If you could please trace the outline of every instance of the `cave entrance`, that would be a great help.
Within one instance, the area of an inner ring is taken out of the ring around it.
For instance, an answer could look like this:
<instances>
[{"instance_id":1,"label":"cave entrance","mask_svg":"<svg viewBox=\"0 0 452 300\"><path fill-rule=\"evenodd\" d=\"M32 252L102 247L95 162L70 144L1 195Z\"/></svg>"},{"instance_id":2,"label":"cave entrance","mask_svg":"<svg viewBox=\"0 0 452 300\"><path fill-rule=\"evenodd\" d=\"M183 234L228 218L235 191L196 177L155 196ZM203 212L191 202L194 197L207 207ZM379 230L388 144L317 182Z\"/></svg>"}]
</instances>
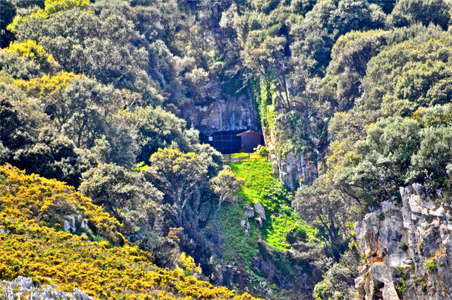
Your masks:
<instances>
[{"instance_id":1,"label":"cave entrance","mask_svg":"<svg viewBox=\"0 0 452 300\"><path fill-rule=\"evenodd\" d=\"M264 145L263 133L248 129L242 129L244 130L223 131L215 132L207 136L201 136L201 141L209 144L217 150L223 154L228 154L237 153L241 152L252 153L256 147L260 145Z\"/></svg>"}]
</instances>

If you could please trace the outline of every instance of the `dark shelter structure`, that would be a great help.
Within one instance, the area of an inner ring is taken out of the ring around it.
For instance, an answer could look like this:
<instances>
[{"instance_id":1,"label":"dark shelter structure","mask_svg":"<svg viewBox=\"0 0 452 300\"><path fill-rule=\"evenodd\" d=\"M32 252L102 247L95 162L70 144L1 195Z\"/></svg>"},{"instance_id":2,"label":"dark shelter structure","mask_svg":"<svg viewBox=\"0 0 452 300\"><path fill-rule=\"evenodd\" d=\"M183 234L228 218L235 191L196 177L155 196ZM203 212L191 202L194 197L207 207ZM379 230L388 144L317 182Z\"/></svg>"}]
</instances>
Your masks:
<instances>
[{"instance_id":1,"label":"dark shelter structure","mask_svg":"<svg viewBox=\"0 0 452 300\"><path fill-rule=\"evenodd\" d=\"M263 137L261 133L251 130L236 130L232 131L222 131L213 133L209 136L203 135L201 137L201 141L209 144L217 150L223 154L228 154L242 152L246 152L250 153L255 151L253 150L259 145L263 145L264 143Z\"/></svg>"},{"instance_id":2,"label":"dark shelter structure","mask_svg":"<svg viewBox=\"0 0 452 300\"><path fill-rule=\"evenodd\" d=\"M255 151L254 149L259 145L263 145L263 138L262 134L252 130L247 130L243 132L242 132L236 135L241 138L241 145L240 152L246 152L250 153Z\"/></svg>"}]
</instances>

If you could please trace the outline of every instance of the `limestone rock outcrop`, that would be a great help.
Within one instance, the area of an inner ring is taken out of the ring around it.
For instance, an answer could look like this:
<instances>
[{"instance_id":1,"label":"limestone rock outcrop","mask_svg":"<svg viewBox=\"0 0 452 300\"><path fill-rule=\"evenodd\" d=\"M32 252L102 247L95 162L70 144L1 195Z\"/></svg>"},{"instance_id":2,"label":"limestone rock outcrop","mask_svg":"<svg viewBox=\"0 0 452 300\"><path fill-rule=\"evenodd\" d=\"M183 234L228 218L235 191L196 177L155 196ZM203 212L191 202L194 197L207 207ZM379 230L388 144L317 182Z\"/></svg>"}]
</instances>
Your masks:
<instances>
[{"instance_id":1,"label":"limestone rock outcrop","mask_svg":"<svg viewBox=\"0 0 452 300\"><path fill-rule=\"evenodd\" d=\"M57 290L50 286L42 287L38 287L34 285L32 279L22 276L18 276L15 280L11 281L0 281L0 299L10 300L19 299L42 300L55 300L59 299L76 300L92 300L94 299L90 296L77 289L70 293Z\"/></svg>"},{"instance_id":2,"label":"limestone rock outcrop","mask_svg":"<svg viewBox=\"0 0 452 300\"><path fill-rule=\"evenodd\" d=\"M441 299L452 299L452 244L451 233L452 229L450 200L441 202L433 201L428 197L422 185L414 184L400 190L402 202L401 207L390 202L383 202L380 209L366 215L364 219L356 227L357 239L363 260L360 271L360 276L355 281L357 292L356 299L372 300L377 299L391 300L400 299L414 300Z\"/></svg>"},{"instance_id":3,"label":"limestone rock outcrop","mask_svg":"<svg viewBox=\"0 0 452 300\"><path fill-rule=\"evenodd\" d=\"M313 162L306 159L304 154L300 153L292 152L288 152L282 157L275 157L272 161L274 162L273 166L275 170L275 174L277 174L279 178L284 184L287 187L292 190L296 189L300 183L307 184L311 184L318 175L317 165Z\"/></svg>"}]
</instances>

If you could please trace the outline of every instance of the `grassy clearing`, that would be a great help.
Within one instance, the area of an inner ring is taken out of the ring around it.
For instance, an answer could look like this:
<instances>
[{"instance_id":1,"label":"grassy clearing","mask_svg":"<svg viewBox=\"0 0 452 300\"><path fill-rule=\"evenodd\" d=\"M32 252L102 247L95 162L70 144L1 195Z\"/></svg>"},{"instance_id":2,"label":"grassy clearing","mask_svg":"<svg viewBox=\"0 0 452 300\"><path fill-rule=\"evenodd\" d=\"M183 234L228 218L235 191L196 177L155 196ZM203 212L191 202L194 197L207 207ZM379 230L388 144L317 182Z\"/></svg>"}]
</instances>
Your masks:
<instances>
[{"instance_id":1,"label":"grassy clearing","mask_svg":"<svg viewBox=\"0 0 452 300\"><path fill-rule=\"evenodd\" d=\"M302 236L309 240L316 240L317 230L311 226L305 221L298 216L290 206L291 195L273 175L272 167L271 163L262 158L254 156L253 159L245 160L241 162L230 163L231 168L237 177L245 182L240 192L245 205L252 203L259 202L265 207L267 218L262 231L262 238L267 244L276 249L281 250L287 250L290 246L286 240L289 233L296 230L298 236Z\"/></svg>"},{"instance_id":2,"label":"grassy clearing","mask_svg":"<svg viewBox=\"0 0 452 300\"><path fill-rule=\"evenodd\" d=\"M288 233L295 232L298 237L302 237L306 240L312 241L313 240L318 240L317 235L317 229L308 224L305 220L301 219L295 212L291 211L285 211L287 212L275 215L271 215L270 227L265 230L264 240L272 247L281 251L290 248L290 244L287 240Z\"/></svg>"},{"instance_id":3,"label":"grassy clearing","mask_svg":"<svg viewBox=\"0 0 452 300\"><path fill-rule=\"evenodd\" d=\"M219 212L219 219L220 225L223 230L226 239L226 243L223 254L224 259L229 262L232 262L239 265L244 265L246 269L251 270L253 257L254 258L258 255L258 242L261 237L260 232L256 224L250 224L249 235L245 234L240 224L240 223L244 218L243 206L239 205L227 205Z\"/></svg>"}]
</instances>

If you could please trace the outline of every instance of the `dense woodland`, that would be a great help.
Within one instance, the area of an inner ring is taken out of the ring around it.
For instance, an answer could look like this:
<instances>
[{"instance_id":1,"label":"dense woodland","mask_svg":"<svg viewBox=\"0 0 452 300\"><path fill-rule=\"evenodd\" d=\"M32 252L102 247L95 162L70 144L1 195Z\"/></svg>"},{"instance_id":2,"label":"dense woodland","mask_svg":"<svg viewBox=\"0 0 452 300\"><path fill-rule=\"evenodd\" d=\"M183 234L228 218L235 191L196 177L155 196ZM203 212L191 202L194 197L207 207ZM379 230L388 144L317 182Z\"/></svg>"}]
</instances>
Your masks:
<instances>
[{"instance_id":1,"label":"dense woodland","mask_svg":"<svg viewBox=\"0 0 452 300\"><path fill-rule=\"evenodd\" d=\"M435 203L451 205L452 155L452 3L447 0L35 0L0 0L0 280L12 280L20 275L32 278L36 284L50 284L67 291L78 288L97 298L204 299L252 299L251 295L268 299L351 299L362 258L353 227L384 201L400 204L399 188L419 182ZM198 131L184 116L190 106L202 107L240 94L254 105L267 146L233 163L224 163L220 152L201 142ZM280 166L303 160L303 169L293 175L283 171ZM397 290L402 299L404 290L401 285Z\"/></svg>"}]
</instances>

